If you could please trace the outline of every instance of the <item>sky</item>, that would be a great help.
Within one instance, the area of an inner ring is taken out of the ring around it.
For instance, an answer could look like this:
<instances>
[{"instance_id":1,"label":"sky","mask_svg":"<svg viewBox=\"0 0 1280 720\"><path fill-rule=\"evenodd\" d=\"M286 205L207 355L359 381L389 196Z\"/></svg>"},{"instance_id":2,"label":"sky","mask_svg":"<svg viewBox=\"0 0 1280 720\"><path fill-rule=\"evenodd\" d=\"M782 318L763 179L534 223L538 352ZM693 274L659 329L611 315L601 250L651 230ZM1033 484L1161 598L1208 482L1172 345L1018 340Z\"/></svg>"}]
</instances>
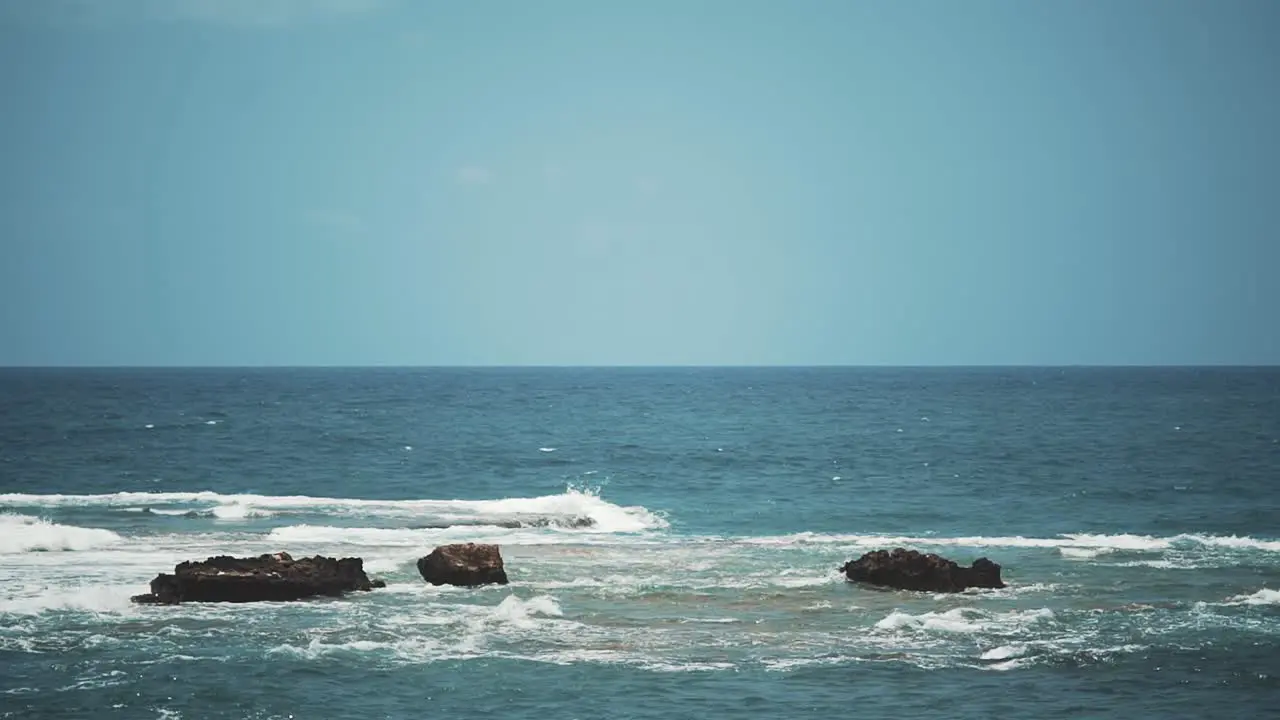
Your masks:
<instances>
[{"instance_id":1,"label":"sky","mask_svg":"<svg viewBox=\"0 0 1280 720\"><path fill-rule=\"evenodd\" d=\"M1280 2L1172 0L848 0L456 1L392 0L0 0L0 365L1020 365L1280 364Z\"/></svg>"}]
</instances>

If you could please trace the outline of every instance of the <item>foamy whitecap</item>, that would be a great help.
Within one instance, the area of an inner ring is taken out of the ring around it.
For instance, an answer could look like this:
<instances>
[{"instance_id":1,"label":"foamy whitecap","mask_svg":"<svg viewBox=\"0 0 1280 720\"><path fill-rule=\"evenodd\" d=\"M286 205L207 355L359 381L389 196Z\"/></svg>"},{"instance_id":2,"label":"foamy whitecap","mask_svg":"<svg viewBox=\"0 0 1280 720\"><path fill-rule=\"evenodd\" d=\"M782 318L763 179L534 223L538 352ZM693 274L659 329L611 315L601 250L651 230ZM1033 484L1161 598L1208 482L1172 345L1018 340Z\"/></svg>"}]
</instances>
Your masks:
<instances>
[{"instance_id":1,"label":"foamy whitecap","mask_svg":"<svg viewBox=\"0 0 1280 720\"><path fill-rule=\"evenodd\" d=\"M1086 558L1117 551L1146 552L1164 551L1179 546L1196 546L1280 552L1280 540L1271 540L1248 537L1199 535L1184 534L1171 537L1159 537L1129 534L1065 534L1054 537L986 536L946 537L858 534L829 534L809 532L802 532L786 535L742 538L744 544L782 547L833 544L868 547L903 546L923 547L981 547L1057 548L1064 557Z\"/></svg>"},{"instance_id":2,"label":"foamy whitecap","mask_svg":"<svg viewBox=\"0 0 1280 720\"><path fill-rule=\"evenodd\" d=\"M982 653L980 659L984 660L995 661L1006 660L1024 655L1027 650L1026 645L1003 645L988 650Z\"/></svg>"},{"instance_id":3,"label":"foamy whitecap","mask_svg":"<svg viewBox=\"0 0 1280 720\"><path fill-rule=\"evenodd\" d=\"M265 509L253 507L247 504L239 503L230 503L223 505L219 505L208 511L213 517L224 520L235 520L251 518L269 517L275 513Z\"/></svg>"},{"instance_id":4,"label":"foamy whitecap","mask_svg":"<svg viewBox=\"0 0 1280 720\"><path fill-rule=\"evenodd\" d=\"M1059 552L1062 557L1066 559L1079 560L1089 560L1096 559L1097 557L1115 552L1115 548L1097 547L1060 547Z\"/></svg>"},{"instance_id":5,"label":"foamy whitecap","mask_svg":"<svg viewBox=\"0 0 1280 720\"><path fill-rule=\"evenodd\" d=\"M837 571L831 570L818 575L806 575L784 570L775 577L770 578L773 584L785 588L800 588L821 586L845 581L844 576Z\"/></svg>"},{"instance_id":6,"label":"foamy whitecap","mask_svg":"<svg viewBox=\"0 0 1280 720\"><path fill-rule=\"evenodd\" d=\"M1251 594L1245 595L1239 595L1228 598L1228 604L1241 605L1273 605L1280 604L1280 590L1263 588Z\"/></svg>"},{"instance_id":7,"label":"foamy whitecap","mask_svg":"<svg viewBox=\"0 0 1280 720\"><path fill-rule=\"evenodd\" d=\"M903 611L895 610L873 626L881 630L919 629L963 633L979 632L983 627L982 623L971 620L973 612L963 607L939 613L930 612L919 615L914 615Z\"/></svg>"},{"instance_id":8,"label":"foamy whitecap","mask_svg":"<svg viewBox=\"0 0 1280 720\"><path fill-rule=\"evenodd\" d=\"M557 601L549 596L536 596L527 600L523 600L515 595L509 595L494 609L488 619L498 622L508 623L520 627L531 627L536 617L561 617L563 613Z\"/></svg>"},{"instance_id":9,"label":"foamy whitecap","mask_svg":"<svg viewBox=\"0 0 1280 720\"><path fill-rule=\"evenodd\" d=\"M417 663L471 657L477 654L473 648L453 647L431 638L415 637L390 642L366 640L356 640L344 642L329 642L322 638L313 638L306 646L282 645L267 650L267 655L282 655L314 660L330 656L340 656L350 654L376 654L385 653L398 660Z\"/></svg>"},{"instance_id":10,"label":"foamy whitecap","mask_svg":"<svg viewBox=\"0 0 1280 720\"><path fill-rule=\"evenodd\" d=\"M1064 590L1073 586L1057 583L1036 583L1022 584L1015 582L1008 582L1004 588L998 589L980 588L974 587L968 588L961 593L962 595L979 596L990 598L1017 598L1027 595L1050 593L1056 595L1062 594Z\"/></svg>"},{"instance_id":11,"label":"foamy whitecap","mask_svg":"<svg viewBox=\"0 0 1280 720\"><path fill-rule=\"evenodd\" d=\"M112 507L147 507L156 513L176 506L252 507L255 512L329 514L427 519L445 517L476 523L489 519L507 519L530 515L591 519L591 530L601 532L635 532L669 527L667 519L641 506L625 507L607 502L592 491L571 488L560 494L526 498L507 498L491 500L382 500L301 496L272 496L249 494L223 494L211 492L182 492L164 493L126 492L93 495L31 494L12 493L0 495L0 506L19 507L103 506ZM182 513L198 508L188 507Z\"/></svg>"},{"instance_id":12,"label":"foamy whitecap","mask_svg":"<svg viewBox=\"0 0 1280 720\"><path fill-rule=\"evenodd\" d=\"M122 541L121 536L109 530L98 528L87 528L53 523L43 519L26 515L5 513L0 515L0 554L7 554L37 551L81 551L113 545Z\"/></svg>"},{"instance_id":13,"label":"foamy whitecap","mask_svg":"<svg viewBox=\"0 0 1280 720\"><path fill-rule=\"evenodd\" d=\"M1235 549L1262 550L1273 552L1280 552L1280 540L1263 540L1250 537L1232 536L1212 536L1188 534L1183 534L1172 539L1177 542Z\"/></svg>"},{"instance_id":14,"label":"foamy whitecap","mask_svg":"<svg viewBox=\"0 0 1280 720\"><path fill-rule=\"evenodd\" d=\"M1052 619L1055 613L1046 608L993 614L974 608L963 607L940 612L928 612L915 615L897 609L874 625L875 629L894 631L899 630L956 633L973 633L988 632L1003 633L1019 631L1031 624Z\"/></svg>"},{"instance_id":15,"label":"foamy whitecap","mask_svg":"<svg viewBox=\"0 0 1280 720\"><path fill-rule=\"evenodd\" d=\"M823 657L798 657L776 658L764 658L760 660L762 666L768 671L783 672L795 669L816 666L837 665L852 662L857 662L863 659L856 656L834 655Z\"/></svg>"},{"instance_id":16,"label":"foamy whitecap","mask_svg":"<svg viewBox=\"0 0 1280 720\"><path fill-rule=\"evenodd\" d=\"M540 528L511 528L488 525L462 525L440 528L375 528L301 524L275 528L265 536L272 545L299 547L330 548L345 546L383 548L411 548L422 551L419 556L435 545L463 542L489 543L510 546L590 545L609 544L622 541L609 534L584 534L552 528L553 532Z\"/></svg>"},{"instance_id":17,"label":"foamy whitecap","mask_svg":"<svg viewBox=\"0 0 1280 720\"><path fill-rule=\"evenodd\" d=\"M1198 563L1196 561L1184 558L1180 560L1171 560L1167 559L1130 561L1112 564L1115 567L1144 567L1163 570L1187 570L1198 569L1205 566L1204 562Z\"/></svg>"},{"instance_id":18,"label":"foamy whitecap","mask_svg":"<svg viewBox=\"0 0 1280 720\"><path fill-rule=\"evenodd\" d=\"M11 588L8 596L0 600L0 615L23 615L32 616L50 612L128 613L137 607L130 604L130 596L140 591L137 585L122 585L87 584L59 587L30 586Z\"/></svg>"},{"instance_id":19,"label":"foamy whitecap","mask_svg":"<svg viewBox=\"0 0 1280 720\"><path fill-rule=\"evenodd\" d=\"M1033 663L1035 659L1028 657L1017 657L987 666L985 669L995 671L1008 671L1025 667Z\"/></svg>"}]
</instances>

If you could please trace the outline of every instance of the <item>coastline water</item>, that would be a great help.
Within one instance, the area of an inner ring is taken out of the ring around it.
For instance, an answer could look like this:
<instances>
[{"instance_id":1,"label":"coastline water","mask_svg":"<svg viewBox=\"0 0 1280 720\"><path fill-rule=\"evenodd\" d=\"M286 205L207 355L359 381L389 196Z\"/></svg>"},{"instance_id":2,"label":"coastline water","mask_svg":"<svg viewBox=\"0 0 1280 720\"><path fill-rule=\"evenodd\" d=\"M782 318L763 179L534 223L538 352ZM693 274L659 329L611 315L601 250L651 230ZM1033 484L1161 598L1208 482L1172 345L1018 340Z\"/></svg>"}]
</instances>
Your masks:
<instances>
[{"instance_id":1,"label":"coastline water","mask_svg":"<svg viewBox=\"0 0 1280 720\"><path fill-rule=\"evenodd\" d=\"M939 712L949 717L1261 717L1272 711L1280 669L1280 370L1243 368L735 369L496 369L0 370L0 717L397 717L497 713L504 717L738 717ZM181 560L282 551L359 557L387 589L306 603L140 607L127 599ZM835 568L866 550L899 546L934 551L965 563L983 555L1003 564L1009 588L939 596L878 590L846 584ZM413 565L435 545L458 540L500 543L512 585L471 589L427 586Z\"/></svg>"}]
</instances>

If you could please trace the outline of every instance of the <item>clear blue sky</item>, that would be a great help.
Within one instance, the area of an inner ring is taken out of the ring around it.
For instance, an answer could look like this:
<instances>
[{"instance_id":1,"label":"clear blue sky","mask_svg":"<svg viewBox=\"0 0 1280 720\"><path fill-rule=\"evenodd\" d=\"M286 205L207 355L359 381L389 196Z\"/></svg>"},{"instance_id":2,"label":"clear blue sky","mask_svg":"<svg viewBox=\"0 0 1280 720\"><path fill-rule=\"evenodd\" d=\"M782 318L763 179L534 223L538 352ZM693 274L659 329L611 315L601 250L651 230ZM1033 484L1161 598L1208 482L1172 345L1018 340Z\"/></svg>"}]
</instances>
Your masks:
<instances>
[{"instance_id":1,"label":"clear blue sky","mask_svg":"<svg viewBox=\"0 0 1280 720\"><path fill-rule=\"evenodd\" d=\"M790 1L734 0L431 2L424 0L0 0L0 364L154 365L781 364L1280 364L1280 2L1145 0Z\"/></svg>"}]
</instances>

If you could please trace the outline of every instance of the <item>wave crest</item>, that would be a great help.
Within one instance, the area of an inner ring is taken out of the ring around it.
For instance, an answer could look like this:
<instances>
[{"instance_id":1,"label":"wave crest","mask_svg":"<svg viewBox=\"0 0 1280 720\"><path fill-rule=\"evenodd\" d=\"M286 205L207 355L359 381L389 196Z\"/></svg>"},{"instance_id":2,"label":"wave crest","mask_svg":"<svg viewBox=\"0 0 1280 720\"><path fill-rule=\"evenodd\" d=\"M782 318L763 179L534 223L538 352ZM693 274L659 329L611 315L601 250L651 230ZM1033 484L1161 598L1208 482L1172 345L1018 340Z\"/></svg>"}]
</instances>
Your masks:
<instances>
[{"instance_id":1,"label":"wave crest","mask_svg":"<svg viewBox=\"0 0 1280 720\"><path fill-rule=\"evenodd\" d=\"M36 551L83 551L112 545L122 541L121 536L109 530L98 528L87 528L53 523L41 518L26 515L5 513L0 515L0 554L11 554Z\"/></svg>"},{"instance_id":2,"label":"wave crest","mask_svg":"<svg viewBox=\"0 0 1280 720\"><path fill-rule=\"evenodd\" d=\"M1048 608L1000 613L992 613L975 608L963 607L940 612L928 612L915 615L896 609L875 624L875 629L891 631L905 630L910 631L939 632L967 634L988 632L1002 634L1019 631L1034 623L1054 620L1055 614Z\"/></svg>"},{"instance_id":3,"label":"wave crest","mask_svg":"<svg viewBox=\"0 0 1280 720\"><path fill-rule=\"evenodd\" d=\"M1275 605L1280 604L1280 590L1263 588L1251 594L1234 596L1228 599L1228 604L1235 605Z\"/></svg>"},{"instance_id":4,"label":"wave crest","mask_svg":"<svg viewBox=\"0 0 1280 720\"><path fill-rule=\"evenodd\" d=\"M506 498L491 500L442 500L434 499L388 500L243 494L224 494L213 492L125 492L93 495L33 494L0 494L0 507L105 507L136 511L139 506L154 514L211 514L221 520L284 514L301 514L392 517L424 522L437 527L460 524L587 529L598 532L637 532L668 527L668 522L660 515L640 506L626 507L607 502L595 490L571 488L560 494L526 498Z\"/></svg>"}]
</instances>

